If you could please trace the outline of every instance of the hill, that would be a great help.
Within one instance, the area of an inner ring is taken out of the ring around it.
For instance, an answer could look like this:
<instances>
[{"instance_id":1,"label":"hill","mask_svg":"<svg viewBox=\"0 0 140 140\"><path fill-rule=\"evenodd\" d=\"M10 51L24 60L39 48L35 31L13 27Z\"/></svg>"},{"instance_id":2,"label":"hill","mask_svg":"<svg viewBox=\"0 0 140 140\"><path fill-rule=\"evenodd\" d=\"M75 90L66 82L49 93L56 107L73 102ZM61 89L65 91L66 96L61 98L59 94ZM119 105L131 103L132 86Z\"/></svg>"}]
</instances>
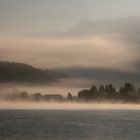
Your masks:
<instances>
[{"instance_id":1,"label":"hill","mask_svg":"<svg viewBox=\"0 0 140 140\"><path fill-rule=\"evenodd\" d=\"M65 74L53 71L45 70L44 70L37 68L33 67L33 66L22 63L10 62L6 62L0 61L0 82L18 82L23 83L21 82L26 83L26 82L29 83L42 83L55 82L59 80L60 79L68 77Z\"/></svg>"}]
</instances>

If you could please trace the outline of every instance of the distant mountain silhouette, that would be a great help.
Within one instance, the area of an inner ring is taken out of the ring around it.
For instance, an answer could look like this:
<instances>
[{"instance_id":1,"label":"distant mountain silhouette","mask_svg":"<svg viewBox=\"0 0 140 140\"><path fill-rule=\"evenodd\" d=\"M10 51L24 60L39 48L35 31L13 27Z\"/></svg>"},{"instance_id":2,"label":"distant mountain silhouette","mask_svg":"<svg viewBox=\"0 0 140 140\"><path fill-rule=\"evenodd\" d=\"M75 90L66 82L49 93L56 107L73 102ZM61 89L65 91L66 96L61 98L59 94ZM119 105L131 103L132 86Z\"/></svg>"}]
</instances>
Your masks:
<instances>
[{"instance_id":1,"label":"distant mountain silhouette","mask_svg":"<svg viewBox=\"0 0 140 140\"><path fill-rule=\"evenodd\" d=\"M69 30L65 31L51 31L39 33L31 33L27 34L28 36L41 37L53 38L70 37L83 37L96 35L113 34L118 34L125 35L128 37L133 37L131 38L135 41L137 38L134 36L138 36L140 33L140 17L136 17L130 16L131 17L126 17L117 19L96 21L88 20L83 20L79 22L71 28Z\"/></svg>"},{"instance_id":2,"label":"distant mountain silhouette","mask_svg":"<svg viewBox=\"0 0 140 140\"><path fill-rule=\"evenodd\" d=\"M111 20L91 21L93 20L83 20L78 23L69 30L69 34L74 35L82 36L83 35L97 35L102 34L100 35L107 34L112 34L116 33L128 35L136 35L140 33L140 29L139 31L140 25L140 17L125 17L127 18L122 18Z\"/></svg>"},{"instance_id":3,"label":"distant mountain silhouette","mask_svg":"<svg viewBox=\"0 0 140 140\"><path fill-rule=\"evenodd\" d=\"M60 79L62 78L66 78L67 76L65 74L53 71L45 70L44 70L37 68L33 67L33 66L22 63L8 62L6 62L0 61L0 82L19 82L23 83L21 82L34 83L42 83L55 82Z\"/></svg>"}]
</instances>

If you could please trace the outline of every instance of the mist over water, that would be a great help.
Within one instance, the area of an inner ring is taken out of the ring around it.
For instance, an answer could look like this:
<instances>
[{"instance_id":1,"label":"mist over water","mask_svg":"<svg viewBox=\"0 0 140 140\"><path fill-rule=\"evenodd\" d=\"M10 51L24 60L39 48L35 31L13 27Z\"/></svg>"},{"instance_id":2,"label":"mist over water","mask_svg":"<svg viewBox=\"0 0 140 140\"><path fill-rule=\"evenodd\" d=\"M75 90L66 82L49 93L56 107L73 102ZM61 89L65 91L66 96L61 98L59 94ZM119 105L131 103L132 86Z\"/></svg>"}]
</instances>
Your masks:
<instances>
[{"instance_id":1,"label":"mist over water","mask_svg":"<svg viewBox=\"0 0 140 140\"><path fill-rule=\"evenodd\" d=\"M2 101L0 101L0 109L17 109L34 110L140 110L140 104L131 104L115 103L111 103L107 102L101 103L85 103L79 102L81 103L69 102L64 103L60 102L22 102L18 101L14 102Z\"/></svg>"},{"instance_id":2,"label":"mist over water","mask_svg":"<svg viewBox=\"0 0 140 140\"><path fill-rule=\"evenodd\" d=\"M66 97L69 92L72 93L73 96L76 96L77 94L82 88L74 88L76 87L71 88L65 87L49 86L30 86L32 87L28 86L20 86L13 88L14 87L9 87L1 89L0 94L0 96L3 96L7 94L7 93L10 94L14 93L15 89L16 90L19 92L25 91L29 93L30 94L37 93L41 93L42 95L47 94L51 95L58 94L64 96L62 97Z\"/></svg>"},{"instance_id":3,"label":"mist over water","mask_svg":"<svg viewBox=\"0 0 140 140\"><path fill-rule=\"evenodd\" d=\"M77 93L81 90L85 88L87 88L92 85L92 83L91 81L81 80L72 79L68 79L66 80L61 80L61 81L57 83L47 84L45 85L44 83L43 85L41 84L21 83L23 84L15 83L0 83L0 95L3 95L7 93L9 94L10 93L14 93L15 91L16 90L20 92L21 91L27 91L29 93L41 93L42 95L47 94L59 94L65 97L66 97L68 93L70 93L74 96L77 96Z\"/></svg>"},{"instance_id":4,"label":"mist over water","mask_svg":"<svg viewBox=\"0 0 140 140\"><path fill-rule=\"evenodd\" d=\"M140 110L140 104L136 102L128 103L130 102L125 102L122 100L116 100L103 99L100 101L96 100L92 101L86 101L78 100L78 93L79 91L84 89L86 87L82 86L77 86L77 87L70 84L70 86L69 88L67 84L57 85L50 85L52 86L44 85L31 85L7 84L3 84L1 85L0 96L0 109L16 109L20 110L21 109L30 110L34 109L32 110ZM49 95L58 95L62 95L63 99L64 100L43 100L46 99L42 96ZM21 98L17 98L17 95L20 95L20 91L21 93L24 91L28 93L29 93L29 97L25 100ZM32 95L38 93L45 99L37 100L32 98ZM75 100L68 100L67 97L68 93L71 93ZM12 99L4 98L5 97L11 95L12 95L13 93L13 95Z\"/></svg>"}]
</instances>

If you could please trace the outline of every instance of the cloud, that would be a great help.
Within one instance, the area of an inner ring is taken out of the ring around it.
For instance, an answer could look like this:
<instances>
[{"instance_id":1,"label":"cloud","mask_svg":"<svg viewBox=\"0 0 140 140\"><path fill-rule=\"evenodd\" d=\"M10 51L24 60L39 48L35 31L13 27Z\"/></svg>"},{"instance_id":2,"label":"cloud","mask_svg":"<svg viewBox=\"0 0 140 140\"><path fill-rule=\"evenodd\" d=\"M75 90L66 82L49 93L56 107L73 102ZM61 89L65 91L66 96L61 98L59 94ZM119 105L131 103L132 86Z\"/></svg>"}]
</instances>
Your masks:
<instances>
[{"instance_id":1,"label":"cloud","mask_svg":"<svg viewBox=\"0 0 140 140\"><path fill-rule=\"evenodd\" d=\"M120 41L117 41L107 36L97 36L87 39L79 39L75 40L71 39L24 39L17 39L19 40L14 42L13 40L8 42L9 43L0 43L0 44L4 44L0 48L1 55L1 59L7 59L15 61L22 61L26 63L29 62L36 65L43 67L47 67L51 68L76 66L91 67L113 68L116 69L126 70L126 68L133 71L133 67L129 68L129 67L133 62L137 61L139 55L137 51L134 49L130 47L126 47L124 43Z\"/></svg>"},{"instance_id":2,"label":"cloud","mask_svg":"<svg viewBox=\"0 0 140 140\"><path fill-rule=\"evenodd\" d=\"M64 72L67 74L68 74L72 77L76 79L79 79L79 81L85 80L92 81L91 83L102 84L113 83L115 84L129 82L136 83L138 86L140 82L139 76L140 78L140 72L126 72L119 70L110 69L102 68L85 67L68 67L66 68L61 68L57 69L57 71Z\"/></svg>"},{"instance_id":3,"label":"cloud","mask_svg":"<svg viewBox=\"0 0 140 140\"><path fill-rule=\"evenodd\" d=\"M32 64L39 67L45 68L49 68L53 69L71 67L83 67L83 68L87 67L116 70L122 71L124 72L137 71L137 66L134 64L139 63L140 57L139 37L140 33L140 18L136 17L130 17L114 20L110 20L94 22L85 20L80 22L72 28L67 31L63 32L57 31L53 32L35 33L29 34L22 37L12 38L13 37L7 38L0 38L0 60L7 60L18 61L27 63Z\"/></svg>"},{"instance_id":4,"label":"cloud","mask_svg":"<svg viewBox=\"0 0 140 140\"><path fill-rule=\"evenodd\" d=\"M27 36L41 37L52 38L77 38L94 36L98 35L109 34L117 34L130 35L139 34L140 32L140 17L125 17L127 18L123 18L112 20L103 20L99 21L83 20L78 23L70 29L66 31L52 31L40 33L35 33L37 32L32 33L28 33Z\"/></svg>"}]
</instances>

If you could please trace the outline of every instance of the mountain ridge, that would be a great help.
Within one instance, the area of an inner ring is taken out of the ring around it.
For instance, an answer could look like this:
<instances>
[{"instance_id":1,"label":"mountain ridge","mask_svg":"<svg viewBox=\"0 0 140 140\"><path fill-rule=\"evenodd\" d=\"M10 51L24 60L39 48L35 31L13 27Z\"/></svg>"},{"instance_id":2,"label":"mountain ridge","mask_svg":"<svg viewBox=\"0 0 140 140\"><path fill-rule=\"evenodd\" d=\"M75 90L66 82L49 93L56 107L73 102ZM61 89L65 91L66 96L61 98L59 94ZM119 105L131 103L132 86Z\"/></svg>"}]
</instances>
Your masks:
<instances>
[{"instance_id":1,"label":"mountain ridge","mask_svg":"<svg viewBox=\"0 0 140 140\"><path fill-rule=\"evenodd\" d=\"M68 76L63 73L61 73L53 71L40 69L24 63L14 62L4 61L0 61L0 82L11 82L28 83L46 83L55 82L59 81L59 79L67 78Z\"/></svg>"}]
</instances>

